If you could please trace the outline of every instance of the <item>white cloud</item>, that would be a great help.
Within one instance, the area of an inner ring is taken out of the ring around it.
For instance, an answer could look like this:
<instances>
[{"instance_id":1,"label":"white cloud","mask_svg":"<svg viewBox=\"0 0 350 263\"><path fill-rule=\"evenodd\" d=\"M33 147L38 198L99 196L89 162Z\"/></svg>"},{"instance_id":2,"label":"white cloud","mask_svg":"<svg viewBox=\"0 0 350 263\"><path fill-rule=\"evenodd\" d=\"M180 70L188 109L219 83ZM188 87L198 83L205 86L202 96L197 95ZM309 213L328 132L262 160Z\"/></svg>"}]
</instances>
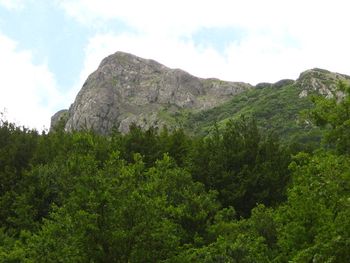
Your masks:
<instances>
[{"instance_id":1,"label":"white cloud","mask_svg":"<svg viewBox=\"0 0 350 263\"><path fill-rule=\"evenodd\" d=\"M17 43L11 39L5 36L0 33L0 69L1 75L0 79L1 83L0 90L0 111L6 110L8 119L15 122L20 125L40 130L49 126L51 116L58 108L62 102L62 98L58 91L55 79L53 75L45 64L34 65L32 61L32 56L30 51L20 51L16 49Z\"/></svg>"},{"instance_id":2,"label":"white cloud","mask_svg":"<svg viewBox=\"0 0 350 263\"><path fill-rule=\"evenodd\" d=\"M86 58L80 81L80 86L90 73L94 71L103 58L119 50L127 52L146 58L151 58L170 67L183 69L194 75L201 77L216 77L226 80L247 82L254 84L261 82L274 82L284 78L290 78L295 79L304 70L315 67L319 67L343 73L349 73L350 63L350 53L346 51L350 43L346 38L335 44L331 40L315 38L306 45L286 45L283 36L271 36L263 34L252 34L241 41L231 43L222 53L209 47L195 45L192 41L182 39L149 35L122 34L121 35L110 33L97 35L90 39L85 51ZM337 48L329 50L332 46Z\"/></svg>"},{"instance_id":3,"label":"white cloud","mask_svg":"<svg viewBox=\"0 0 350 263\"><path fill-rule=\"evenodd\" d=\"M118 35L114 33L95 35L87 45L85 69L82 76L86 76L106 56L118 50L130 52L143 57L152 58L170 67L179 67L202 77L216 76L225 79L255 83L262 81L276 81L282 78L296 78L301 71L313 67L319 67L350 74L350 53L347 49L350 45L350 36L347 32L348 28L347 15L350 5L347 0L311 0L307 1L297 0L291 1L269 0L223 0L211 1L207 0L195 1L181 0L173 1L157 0L143 1L131 0L127 1L91 0L60 0L59 4L68 14L87 26L100 23L107 23L112 19L119 19L134 29L138 33ZM228 45L226 49L220 52L204 45L196 45L191 40L193 33L204 28L221 28L238 28L245 31L244 37Z\"/></svg>"},{"instance_id":4,"label":"white cloud","mask_svg":"<svg viewBox=\"0 0 350 263\"><path fill-rule=\"evenodd\" d=\"M310 24L314 28L325 25L332 25L337 24L340 20L346 22L349 4L347 0L292 0L281 1L279 0L218 0L214 1L210 0L194 0L190 1L186 0L151 0L147 1L139 0L116 0L112 1L108 0L56 0L59 4L67 13L81 22L90 25L94 22L105 21L116 18L144 32L166 34L185 34L199 29L203 27L226 27L231 26L240 27L252 30L267 29L268 31L272 30L289 29L292 31L299 31L304 28L308 28ZM346 29L346 23L342 25Z\"/></svg>"},{"instance_id":5,"label":"white cloud","mask_svg":"<svg viewBox=\"0 0 350 263\"><path fill-rule=\"evenodd\" d=\"M172 68L181 68L188 71L193 74L203 77L212 77L218 75L204 67L200 66L210 62L213 66L218 68L224 63L224 59L214 50L209 48L198 48L191 42L174 39L154 37L145 35L139 36L141 35L126 34L120 35L110 33L108 34L100 34L91 38L85 50L86 57L83 70L81 76L81 83L86 79L88 75L96 69L103 58L117 51L122 51L131 53L144 58L153 59ZM179 50L181 51L181 55L179 54Z\"/></svg>"},{"instance_id":6,"label":"white cloud","mask_svg":"<svg viewBox=\"0 0 350 263\"><path fill-rule=\"evenodd\" d=\"M276 7L281 6L280 1L249 1L216 0L218 1L205 0L197 1L179 0L175 1L153 0L146 1L132 0L126 1L118 0L114 1L104 0L58 0L59 5L71 16L75 18L80 22L90 25L100 21L107 21L116 18L141 31L154 34L169 35L182 35L191 33L203 27L220 27L235 26L247 28L260 28L267 25L275 24L276 18L287 15L282 15L273 11L270 6Z\"/></svg>"},{"instance_id":7,"label":"white cloud","mask_svg":"<svg viewBox=\"0 0 350 263\"><path fill-rule=\"evenodd\" d=\"M88 75L96 69L103 58L119 50L131 53L141 57L153 59L171 68L180 68L187 71L193 75L205 78L215 77L220 78L225 80L249 82L253 84L264 81L269 81L273 82L283 78L296 78L305 67L302 63L298 63L300 58L298 49L290 47L285 47L279 43L274 43L271 39L261 36L255 36L238 43L231 43L223 53L209 47L198 47L191 41L175 39L154 37L146 35L136 35L128 34L120 35L110 34L97 35L90 39L85 51L86 57L83 72L82 70L80 85L86 79ZM280 66L286 61L290 62L284 67Z\"/></svg>"},{"instance_id":8,"label":"white cloud","mask_svg":"<svg viewBox=\"0 0 350 263\"><path fill-rule=\"evenodd\" d=\"M0 6L4 6L6 8L11 10L18 9L22 9L24 6L24 1L22 0L0 0Z\"/></svg>"}]
</instances>

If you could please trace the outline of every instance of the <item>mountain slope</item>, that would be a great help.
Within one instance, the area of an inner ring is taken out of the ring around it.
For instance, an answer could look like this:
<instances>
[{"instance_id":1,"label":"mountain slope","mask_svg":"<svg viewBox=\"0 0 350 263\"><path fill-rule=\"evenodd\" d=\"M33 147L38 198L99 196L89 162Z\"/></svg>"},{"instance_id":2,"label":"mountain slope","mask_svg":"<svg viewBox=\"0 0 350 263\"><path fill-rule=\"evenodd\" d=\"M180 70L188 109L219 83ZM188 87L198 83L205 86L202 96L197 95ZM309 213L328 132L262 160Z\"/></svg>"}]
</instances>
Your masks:
<instances>
[{"instance_id":1,"label":"mountain slope","mask_svg":"<svg viewBox=\"0 0 350 263\"><path fill-rule=\"evenodd\" d=\"M152 126L161 127L169 123L157 117L164 108L168 112L176 112L181 109L198 110L208 109L227 101L234 95L251 88L250 84L234 82L227 82L216 79L203 79L195 77L179 69L171 69L152 60L143 59L127 53L117 52L103 60L97 70L89 76L68 112L65 128L68 131L86 129L91 129L99 133L106 134L115 128L122 132L127 132L131 123L135 123L145 129ZM54 121L60 119L56 114Z\"/></svg>"},{"instance_id":2,"label":"mountain slope","mask_svg":"<svg viewBox=\"0 0 350 263\"><path fill-rule=\"evenodd\" d=\"M98 133L107 134L115 128L124 133L128 132L129 126L132 122L145 129L152 127L184 128L188 133L207 135L216 123L220 128L228 119L243 116L252 116L256 118L259 126L265 129L272 129L282 138L290 138L294 136L297 141L318 137L318 130L299 118L299 112L311 107L310 94L321 94L328 97L342 95L336 92L336 85L338 81L350 81L350 77L345 75L315 68L301 73L297 80L282 80L275 83L261 83L255 86L240 82L228 82L215 79L203 79L195 77L179 69L170 69L155 61L141 58L127 53L117 52L103 60L97 70L89 76L69 110L64 110L57 113L52 117L52 128L63 118L65 123L65 130L69 131L86 129L90 129Z\"/></svg>"},{"instance_id":3,"label":"mountain slope","mask_svg":"<svg viewBox=\"0 0 350 263\"><path fill-rule=\"evenodd\" d=\"M203 135L208 134L216 123L221 128L230 118L238 118L239 116L254 117L257 121L258 126L267 130L272 130L283 139L293 139L292 137L298 136L300 138L294 138L298 141L308 137L318 138L318 129L306 124L300 117L300 111L311 108L312 104L308 97L299 97L302 89L294 84L290 84L277 88L272 86L261 88L256 88L237 95L229 101L215 108L189 115L184 125L185 129Z\"/></svg>"},{"instance_id":4,"label":"mountain slope","mask_svg":"<svg viewBox=\"0 0 350 263\"><path fill-rule=\"evenodd\" d=\"M312 103L309 95L315 95L320 94L329 97L336 96L341 97L341 94L335 89L338 81L350 82L350 77L348 76L320 69L313 69L302 72L296 81L290 80L283 80L274 84L264 83L258 84L255 88L239 94L234 97L229 101L211 109L192 114L188 114L183 126L186 130L194 133L203 135L208 134L214 125L223 126L229 119L241 116L251 116L256 119L260 127L267 130L273 130L280 138L300 142L304 141L317 140L320 138L320 129L311 125L302 118L299 112L312 108Z\"/></svg>"}]
</instances>

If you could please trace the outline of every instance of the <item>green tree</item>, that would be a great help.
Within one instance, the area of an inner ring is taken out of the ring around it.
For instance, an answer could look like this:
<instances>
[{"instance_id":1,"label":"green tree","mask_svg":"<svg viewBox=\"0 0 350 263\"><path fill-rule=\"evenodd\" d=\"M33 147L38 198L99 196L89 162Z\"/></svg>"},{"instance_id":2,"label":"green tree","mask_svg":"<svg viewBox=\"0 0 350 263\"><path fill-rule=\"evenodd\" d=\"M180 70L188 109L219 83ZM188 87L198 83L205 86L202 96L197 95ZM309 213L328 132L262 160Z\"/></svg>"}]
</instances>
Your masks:
<instances>
[{"instance_id":1,"label":"green tree","mask_svg":"<svg viewBox=\"0 0 350 263\"><path fill-rule=\"evenodd\" d=\"M11 230L15 231L15 227L9 219L13 217L15 212L14 201L19 193L24 190L21 183L25 177L25 171L31 168L31 161L35 153L38 143L39 134L35 131L27 129L23 127L18 127L13 124L0 120L0 227L3 227L7 230Z\"/></svg>"},{"instance_id":2,"label":"green tree","mask_svg":"<svg viewBox=\"0 0 350 263\"><path fill-rule=\"evenodd\" d=\"M307 112L309 119L317 125L326 128L324 139L324 142L327 147L330 148L336 149L338 153L343 154L350 154L350 84L343 82L338 83L338 88L335 94L337 94L331 98L326 98L322 96L313 96L313 102L315 106L313 109ZM342 96L338 95L342 93Z\"/></svg>"},{"instance_id":3,"label":"green tree","mask_svg":"<svg viewBox=\"0 0 350 263\"><path fill-rule=\"evenodd\" d=\"M88 156L79 159L79 175L72 183L74 187L63 204L51 211L49 219L45 219L41 230L34 235L29 246L30 258L36 262L85 262L89 261L100 262L153 262L167 259L176 255L188 244L194 243L193 237L204 233L210 219L215 213L218 207L215 201L215 193L206 193L202 184L193 182L190 174L179 168L166 156L153 167L147 169L140 156L136 155L132 164L127 164L119 158L117 154L112 154L109 160L101 170L98 163Z\"/></svg>"},{"instance_id":4,"label":"green tree","mask_svg":"<svg viewBox=\"0 0 350 263\"><path fill-rule=\"evenodd\" d=\"M273 256L272 252L269 248L274 246L276 239L276 232L272 215L272 209L267 209L262 205L252 210L252 217L248 219L235 220L235 212L232 207L223 209L216 214L214 221L208 228L209 238L210 242L206 245L201 247L188 249L177 257L178 262L239 262L271 262Z\"/></svg>"},{"instance_id":5,"label":"green tree","mask_svg":"<svg viewBox=\"0 0 350 263\"><path fill-rule=\"evenodd\" d=\"M278 229L279 235L278 244L281 250L280 257L278 262L284 262L287 260L292 260L292 262L346 262L350 256L350 230L349 220L344 220L350 213L350 207L349 202L350 194L350 160L348 157L338 156L327 153L320 153L314 156L300 153L291 165L293 183L288 192L288 202L280 207L276 212L276 222L278 222Z\"/></svg>"},{"instance_id":6,"label":"green tree","mask_svg":"<svg viewBox=\"0 0 350 263\"><path fill-rule=\"evenodd\" d=\"M237 212L238 216L249 217L250 210L258 203L263 203L267 205L276 205L284 200L286 186L289 178L288 166L290 159L288 151L281 147L276 137L272 135L268 136L260 133L253 118L249 119L242 118L235 121L230 121L223 130L216 129L211 137L197 141L194 145L194 149L192 150L190 168L195 179L205 184L208 189L216 189L219 193L219 200L224 207L233 206Z\"/></svg>"}]
</instances>

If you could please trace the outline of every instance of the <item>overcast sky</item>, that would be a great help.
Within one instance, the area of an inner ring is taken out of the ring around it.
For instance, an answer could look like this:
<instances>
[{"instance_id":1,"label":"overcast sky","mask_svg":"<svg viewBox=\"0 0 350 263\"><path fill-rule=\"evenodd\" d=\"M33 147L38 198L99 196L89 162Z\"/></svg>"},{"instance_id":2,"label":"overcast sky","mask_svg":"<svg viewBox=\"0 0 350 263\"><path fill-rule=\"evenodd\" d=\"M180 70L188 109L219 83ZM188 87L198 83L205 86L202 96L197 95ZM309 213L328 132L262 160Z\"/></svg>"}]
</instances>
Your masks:
<instances>
[{"instance_id":1,"label":"overcast sky","mask_svg":"<svg viewBox=\"0 0 350 263\"><path fill-rule=\"evenodd\" d=\"M57 110L69 107L88 75L96 69L103 58L117 51L126 51L145 58L152 58L169 67L183 69L194 75L201 77L216 77L226 80L247 82L254 84L261 82L274 82L284 78L297 78L301 71L311 68L318 67L350 75L350 35L349 27L350 1L345 0L194 0L30 0L0 0L0 112L5 112L7 119L28 127L40 129L49 128L50 118Z\"/></svg>"}]
</instances>

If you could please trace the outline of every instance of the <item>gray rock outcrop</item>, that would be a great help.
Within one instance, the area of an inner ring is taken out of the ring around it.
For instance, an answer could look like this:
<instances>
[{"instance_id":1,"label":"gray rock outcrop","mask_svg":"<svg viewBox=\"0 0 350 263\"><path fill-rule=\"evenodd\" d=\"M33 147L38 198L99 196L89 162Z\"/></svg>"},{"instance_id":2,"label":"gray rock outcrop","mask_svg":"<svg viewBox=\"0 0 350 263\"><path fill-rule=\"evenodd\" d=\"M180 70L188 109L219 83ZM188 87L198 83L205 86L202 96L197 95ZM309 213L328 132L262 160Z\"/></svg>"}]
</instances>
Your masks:
<instances>
[{"instance_id":1,"label":"gray rock outcrop","mask_svg":"<svg viewBox=\"0 0 350 263\"><path fill-rule=\"evenodd\" d=\"M300 91L299 97L305 97L311 93L318 93L326 97L330 98L335 96L338 97L342 97L342 93L336 89L337 85L339 81L342 81L350 83L350 76L345 75L318 68L307 70L301 73L299 77L296 81L296 85L298 85L301 89L301 93Z\"/></svg>"},{"instance_id":2,"label":"gray rock outcrop","mask_svg":"<svg viewBox=\"0 0 350 263\"><path fill-rule=\"evenodd\" d=\"M151 126L160 127L164 125L169 125L166 118L162 118L163 113L172 113L183 110L197 111L211 108L229 100L232 96L253 87L249 84L238 82L228 82L217 79L203 79L195 77L180 69L171 69L153 60L144 59L127 53L117 52L103 60L97 70L89 76L68 112L68 118L65 127L67 131L87 129L91 129L101 134L108 134L114 127L124 133L128 131L130 125L134 123L146 129Z\"/></svg>"}]
</instances>

